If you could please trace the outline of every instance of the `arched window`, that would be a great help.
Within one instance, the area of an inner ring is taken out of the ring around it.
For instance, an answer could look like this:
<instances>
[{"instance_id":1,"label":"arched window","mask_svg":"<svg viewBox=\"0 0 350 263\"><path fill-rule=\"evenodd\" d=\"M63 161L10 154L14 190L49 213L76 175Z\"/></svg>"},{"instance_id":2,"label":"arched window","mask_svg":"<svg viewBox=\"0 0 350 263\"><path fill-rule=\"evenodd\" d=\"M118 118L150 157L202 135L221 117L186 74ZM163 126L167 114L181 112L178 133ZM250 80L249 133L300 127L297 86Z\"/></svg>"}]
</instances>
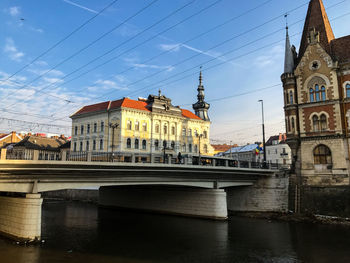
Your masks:
<instances>
[{"instance_id":1,"label":"arched window","mask_svg":"<svg viewBox=\"0 0 350 263\"><path fill-rule=\"evenodd\" d=\"M127 140L127 148L130 149L131 147L131 140L129 137Z\"/></svg>"},{"instance_id":2,"label":"arched window","mask_svg":"<svg viewBox=\"0 0 350 263\"><path fill-rule=\"evenodd\" d=\"M89 141L86 141L86 151L89 151Z\"/></svg>"},{"instance_id":3,"label":"arched window","mask_svg":"<svg viewBox=\"0 0 350 263\"><path fill-rule=\"evenodd\" d=\"M100 150L103 150L103 139L100 139Z\"/></svg>"},{"instance_id":4,"label":"arched window","mask_svg":"<svg viewBox=\"0 0 350 263\"><path fill-rule=\"evenodd\" d=\"M96 148L96 140L93 140L93 149L95 152Z\"/></svg>"},{"instance_id":5,"label":"arched window","mask_svg":"<svg viewBox=\"0 0 350 263\"><path fill-rule=\"evenodd\" d=\"M286 100L286 104L289 104L289 98L287 90L285 94Z\"/></svg>"},{"instance_id":6,"label":"arched window","mask_svg":"<svg viewBox=\"0 0 350 263\"><path fill-rule=\"evenodd\" d=\"M324 86L322 86L321 89L321 95L322 101L325 101L326 99L326 91Z\"/></svg>"},{"instance_id":7,"label":"arched window","mask_svg":"<svg viewBox=\"0 0 350 263\"><path fill-rule=\"evenodd\" d=\"M167 141L165 139L163 142L163 147L166 148L167 146Z\"/></svg>"},{"instance_id":8,"label":"arched window","mask_svg":"<svg viewBox=\"0 0 350 263\"><path fill-rule=\"evenodd\" d=\"M155 127L155 132L158 133L159 133L159 124L156 124Z\"/></svg>"},{"instance_id":9,"label":"arched window","mask_svg":"<svg viewBox=\"0 0 350 263\"><path fill-rule=\"evenodd\" d=\"M314 92L313 88L310 88L309 96L310 98L310 102L314 102Z\"/></svg>"},{"instance_id":10,"label":"arched window","mask_svg":"<svg viewBox=\"0 0 350 263\"><path fill-rule=\"evenodd\" d=\"M350 84L346 84L346 97L349 98L350 98Z\"/></svg>"},{"instance_id":11,"label":"arched window","mask_svg":"<svg viewBox=\"0 0 350 263\"><path fill-rule=\"evenodd\" d=\"M80 149L79 147L80 151L83 151L83 142L80 142Z\"/></svg>"},{"instance_id":12,"label":"arched window","mask_svg":"<svg viewBox=\"0 0 350 263\"><path fill-rule=\"evenodd\" d=\"M186 128L183 128L182 131L182 136L186 136Z\"/></svg>"},{"instance_id":13,"label":"arched window","mask_svg":"<svg viewBox=\"0 0 350 263\"><path fill-rule=\"evenodd\" d=\"M207 138L207 131L203 131L203 137L206 138Z\"/></svg>"},{"instance_id":14,"label":"arched window","mask_svg":"<svg viewBox=\"0 0 350 263\"><path fill-rule=\"evenodd\" d=\"M288 125L288 131L291 131L290 119L288 117L287 123L288 123L287 127Z\"/></svg>"},{"instance_id":15,"label":"arched window","mask_svg":"<svg viewBox=\"0 0 350 263\"><path fill-rule=\"evenodd\" d=\"M145 150L147 149L147 144L146 140L143 140L142 143L142 149Z\"/></svg>"},{"instance_id":16,"label":"arched window","mask_svg":"<svg viewBox=\"0 0 350 263\"><path fill-rule=\"evenodd\" d=\"M174 149L175 149L175 142L173 140L171 143L171 148Z\"/></svg>"},{"instance_id":17,"label":"arched window","mask_svg":"<svg viewBox=\"0 0 350 263\"><path fill-rule=\"evenodd\" d=\"M208 151L208 147L205 143L203 149L204 147L204 153L207 153Z\"/></svg>"},{"instance_id":18,"label":"arched window","mask_svg":"<svg viewBox=\"0 0 350 263\"><path fill-rule=\"evenodd\" d=\"M312 118L313 127L313 131L315 132L319 131L319 119L317 115L314 115Z\"/></svg>"},{"instance_id":19,"label":"arched window","mask_svg":"<svg viewBox=\"0 0 350 263\"><path fill-rule=\"evenodd\" d=\"M138 131L139 131L139 123L137 120L135 123L135 130Z\"/></svg>"},{"instance_id":20,"label":"arched window","mask_svg":"<svg viewBox=\"0 0 350 263\"><path fill-rule=\"evenodd\" d=\"M143 128L142 128L145 133L147 130L147 124L145 121L142 125Z\"/></svg>"},{"instance_id":21,"label":"arched window","mask_svg":"<svg viewBox=\"0 0 350 263\"><path fill-rule=\"evenodd\" d=\"M295 129L295 124L294 117L292 117L291 120L291 126L293 132Z\"/></svg>"},{"instance_id":22,"label":"arched window","mask_svg":"<svg viewBox=\"0 0 350 263\"><path fill-rule=\"evenodd\" d=\"M137 139L135 139L134 147L135 149L139 149L139 140Z\"/></svg>"},{"instance_id":23,"label":"arched window","mask_svg":"<svg viewBox=\"0 0 350 263\"><path fill-rule=\"evenodd\" d=\"M192 129L189 128L188 131L188 136L192 136Z\"/></svg>"},{"instance_id":24,"label":"arched window","mask_svg":"<svg viewBox=\"0 0 350 263\"><path fill-rule=\"evenodd\" d=\"M165 124L163 128L164 130L164 134L167 134L168 130L168 128L166 124Z\"/></svg>"},{"instance_id":25,"label":"arched window","mask_svg":"<svg viewBox=\"0 0 350 263\"><path fill-rule=\"evenodd\" d=\"M186 146L185 142L182 146L182 151L185 152L186 152Z\"/></svg>"},{"instance_id":26,"label":"arched window","mask_svg":"<svg viewBox=\"0 0 350 263\"><path fill-rule=\"evenodd\" d=\"M189 144L188 147L188 152L190 152L191 154L192 150L192 144Z\"/></svg>"},{"instance_id":27,"label":"arched window","mask_svg":"<svg viewBox=\"0 0 350 263\"><path fill-rule=\"evenodd\" d=\"M174 135L175 135L175 126L172 126L171 130L171 134Z\"/></svg>"},{"instance_id":28,"label":"arched window","mask_svg":"<svg viewBox=\"0 0 350 263\"><path fill-rule=\"evenodd\" d=\"M318 145L314 150L314 163L317 164L332 164L332 160L331 153L330 149L327 146L323 145Z\"/></svg>"},{"instance_id":29,"label":"arched window","mask_svg":"<svg viewBox=\"0 0 350 263\"><path fill-rule=\"evenodd\" d=\"M322 131L328 130L327 129L327 118L325 114L322 114L320 117L320 126Z\"/></svg>"},{"instance_id":30,"label":"arched window","mask_svg":"<svg viewBox=\"0 0 350 263\"><path fill-rule=\"evenodd\" d=\"M155 140L155 150L159 150L159 141L157 140Z\"/></svg>"},{"instance_id":31,"label":"arched window","mask_svg":"<svg viewBox=\"0 0 350 263\"><path fill-rule=\"evenodd\" d=\"M316 101L320 101L320 91L319 86L317 83L315 86L315 93Z\"/></svg>"},{"instance_id":32,"label":"arched window","mask_svg":"<svg viewBox=\"0 0 350 263\"><path fill-rule=\"evenodd\" d=\"M197 153L198 151L198 145L195 145L194 148L194 152Z\"/></svg>"},{"instance_id":33,"label":"arched window","mask_svg":"<svg viewBox=\"0 0 350 263\"><path fill-rule=\"evenodd\" d=\"M290 104L293 104L293 93L291 90L289 95L290 99Z\"/></svg>"},{"instance_id":34,"label":"arched window","mask_svg":"<svg viewBox=\"0 0 350 263\"><path fill-rule=\"evenodd\" d=\"M127 122L127 130L131 130L132 128L132 123L129 119Z\"/></svg>"}]
</instances>

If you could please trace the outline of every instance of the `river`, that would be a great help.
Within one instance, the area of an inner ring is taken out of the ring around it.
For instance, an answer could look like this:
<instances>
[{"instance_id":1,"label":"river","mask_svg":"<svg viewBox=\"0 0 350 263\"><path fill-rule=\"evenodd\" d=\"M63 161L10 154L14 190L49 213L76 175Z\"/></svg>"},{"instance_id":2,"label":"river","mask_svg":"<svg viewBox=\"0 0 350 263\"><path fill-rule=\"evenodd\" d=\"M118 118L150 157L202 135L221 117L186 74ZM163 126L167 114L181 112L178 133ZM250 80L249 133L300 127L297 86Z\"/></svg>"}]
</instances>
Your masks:
<instances>
[{"instance_id":1,"label":"river","mask_svg":"<svg viewBox=\"0 0 350 263\"><path fill-rule=\"evenodd\" d=\"M38 245L19 245L14 242L0 237L0 263L60 262L64 263L77 262L95 263L116 262L136 263L143 262L239 262L330 262L334 263L345 262L350 262L350 227L335 225L323 225L274 221L239 217L232 217L227 221L217 221L116 210L103 209L93 204L77 202L47 201L43 203L42 220L42 238L46 241Z\"/></svg>"}]
</instances>

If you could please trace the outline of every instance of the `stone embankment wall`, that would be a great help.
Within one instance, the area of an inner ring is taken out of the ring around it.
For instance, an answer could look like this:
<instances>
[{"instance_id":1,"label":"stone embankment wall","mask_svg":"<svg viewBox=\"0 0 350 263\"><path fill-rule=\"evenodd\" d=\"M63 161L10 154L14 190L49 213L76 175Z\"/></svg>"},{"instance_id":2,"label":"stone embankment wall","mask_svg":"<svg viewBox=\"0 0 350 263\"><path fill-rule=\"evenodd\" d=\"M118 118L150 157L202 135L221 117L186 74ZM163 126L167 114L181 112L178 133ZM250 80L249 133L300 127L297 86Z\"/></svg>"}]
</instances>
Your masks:
<instances>
[{"instance_id":1,"label":"stone embankment wall","mask_svg":"<svg viewBox=\"0 0 350 263\"><path fill-rule=\"evenodd\" d=\"M65 189L67 190L52 191L48 192L44 192L43 195L44 198L55 198L64 200L75 201L84 201L98 203L99 194L99 190L79 189Z\"/></svg>"},{"instance_id":2,"label":"stone embankment wall","mask_svg":"<svg viewBox=\"0 0 350 263\"><path fill-rule=\"evenodd\" d=\"M279 173L272 176L263 177L258 180L251 186L233 187L226 189L227 195L227 200L228 210L234 212L284 212L288 211L288 175L285 173Z\"/></svg>"}]
</instances>

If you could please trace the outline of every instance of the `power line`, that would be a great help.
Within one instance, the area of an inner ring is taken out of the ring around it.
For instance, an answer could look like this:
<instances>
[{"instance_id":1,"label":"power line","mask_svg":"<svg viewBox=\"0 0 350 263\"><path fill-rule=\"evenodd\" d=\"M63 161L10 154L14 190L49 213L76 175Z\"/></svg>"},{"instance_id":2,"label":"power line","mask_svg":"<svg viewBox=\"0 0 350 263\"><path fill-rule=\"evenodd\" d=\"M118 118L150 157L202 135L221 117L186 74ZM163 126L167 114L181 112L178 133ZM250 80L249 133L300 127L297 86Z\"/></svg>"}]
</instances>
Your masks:
<instances>
[{"instance_id":1,"label":"power line","mask_svg":"<svg viewBox=\"0 0 350 263\"><path fill-rule=\"evenodd\" d=\"M46 126L50 127L65 128L69 128L69 129L72 127L68 126L53 124L44 123L34 122L26 121L15 119L8 118L2 117L0 117L0 120L5 121L11 121L20 123L25 124L29 124L33 125L31 124Z\"/></svg>"},{"instance_id":2,"label":"power line","mask_svg":"<svg viewBox=\"0 0 350 263\"><path fill-rule=\"evenodd\" d=\"M157 37L161 35L184 22L192 18L210 8L224 0L216 0L216 1L202 9L190 16L173 25L159 33L138 44L101 64L98 65L89 70L84 72L76 77L73 78L62 84L55 87L56 88L60 87L69 83L76 79L77 79L110 62L131 51ZM82 66L66 75L62 78L40 89L35 91L29 98L31 98L35 93L40 92L48 88L61 81L67 77L86 67L99 59L112 52L116 49L133 39L157 25L173 15L186 7L194 2L195 0L190 2L179 8L160 20L148 27L131 38L114 47L101 55L88 62ZM7 108L13 106L14 104L5 107ZM25 99L21 101L26 101Z\"/></svg>"},{"instance_id":3,"label":"power line","mask_svg":"<svg viewBox=\"0 0 350 263\"><path fill-rule=\"evenodd\" d=\"M89 19L87 20L67 35L63 38L50 47L42 53L36 57L27 64L25 65L9 76L4 80L0 80L0 81L4 82L10 79L16 75L21 72L29 66L58 46L88 24L107 9L120 0L114 0ZM0 101L1 101L7 98L7 97L0 99Z\"/></svg>"},{"instance_id":4,"label":"power line","mask_svg":"<svg viewBox=\"0 0 350 263\"><path fill-rule=\"evenodd\" d=\"M22 90L29 85L42 77L48 73L52 71L66 62L70 60L99 41L126 23L130 20L150 7L159 0L153 0L153 1L141 9L131 16L129 17L121 23L106 32L96 39L74 53L62 61L57 64L53 67L47 71L35 78L33 80L26 84L21 88L14 92L16 95L18 91ZM6 97L2 99L4 99L8 98L10 96L14 94L10 94Z\"/></svg>"}]
</instances>

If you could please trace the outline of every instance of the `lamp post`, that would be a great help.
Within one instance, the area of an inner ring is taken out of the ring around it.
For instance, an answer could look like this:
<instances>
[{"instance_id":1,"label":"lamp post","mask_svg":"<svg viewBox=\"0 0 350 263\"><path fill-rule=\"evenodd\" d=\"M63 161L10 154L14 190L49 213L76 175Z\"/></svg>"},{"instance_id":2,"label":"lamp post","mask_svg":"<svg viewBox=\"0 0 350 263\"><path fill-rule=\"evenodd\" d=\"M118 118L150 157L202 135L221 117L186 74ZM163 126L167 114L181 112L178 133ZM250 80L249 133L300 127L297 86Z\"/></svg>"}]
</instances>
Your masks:
<instances>
[{"instance_id":1,"label":"lamp post","mask_svg":"<svg viewBox=\"0 0 350 263\"><path fill-rule=\"evenodd\" d=\"M111 159L113 162L114 148L114 135L115 135L114 131L119 125L118 123L112 124L113 123L109 123L109 127L112 128L112 146L111 144L112 148L111 151L112 151L111 155Z\"/></svg>"},{"instance_id":2,"label":"lamp post","mask_svg":"<svg viewBox=\"0 0 350 263\"><path fill-rule=\"evenodd\" d=\"M230 157L232 160L232 141L230 141Z\"/></svg>"},{"instance_id":3,"label":"lamp post","mask_svg":"<svg viewBox=\"0 0 350 263\"><path fill-rule=\"evenodd\" d=\"M200 141L203 136L203 134L197 134L196 137L198 137L199 141L199 154L198 165L201 165L201 152Z\"/></svg>"},{"instance_id":4,"label":"lamp post","mask_svg":"<svg viewBox=\"0 0 350 263\"><path fill-rule=\"evenodd\" d=\"M264 119L264 113L263 100L260 100L257 102L261 102L262 112L262 125L263 141L263 166L266 167L266 157L265 142L265 134Z\"/></svg>"}]
</instances>

